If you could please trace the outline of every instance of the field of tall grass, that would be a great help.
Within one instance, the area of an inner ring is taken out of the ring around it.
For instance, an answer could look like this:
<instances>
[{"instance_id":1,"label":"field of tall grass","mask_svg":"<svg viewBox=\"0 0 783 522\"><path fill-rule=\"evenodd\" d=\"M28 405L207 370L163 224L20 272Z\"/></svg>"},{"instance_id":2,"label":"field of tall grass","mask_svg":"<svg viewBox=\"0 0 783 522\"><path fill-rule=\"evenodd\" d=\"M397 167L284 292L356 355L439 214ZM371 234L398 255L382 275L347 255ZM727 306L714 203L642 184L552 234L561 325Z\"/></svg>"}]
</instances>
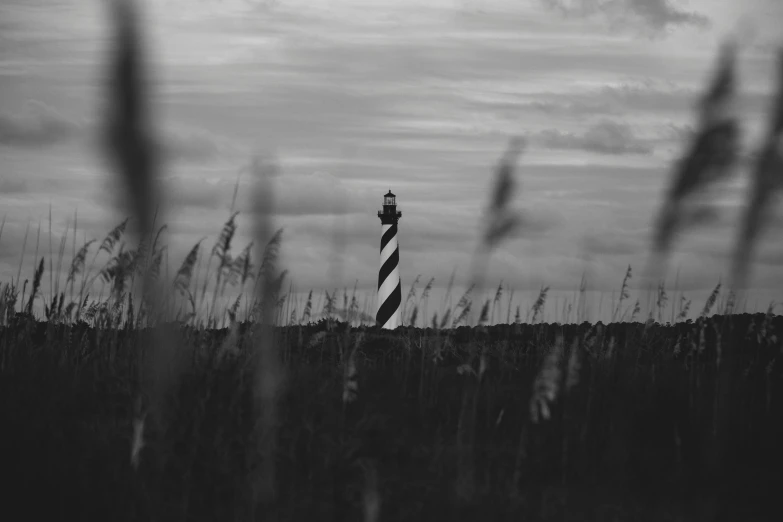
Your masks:
<instances>
[{"instance_id":1,"label":"field of tall grass","mask_svg":"<svg viewBox=\"0 0 783 522\"><path fill-rule=\"evenodd\" d=\"M237 214L232 209L212 245L199 240L172 273L155 202L166 200L157 185L158 167L133 2L110 1L115 34L107 78L106 153L134 213L104 236L76 245L77 218L60 241L57 258L39 257L40 225L32 260L26 258L29 228L23 240L17 276L0 284L0 472L4 513L11 519L44 520L68 516L84 520L589 520L593 521L778 520L781 512L773 492L783 483L783 324L772 302L765 314L742 314L754 250L783 174L783 51L780 60L780 86L767 141L761 146L728 284L719 282L703 304L663 285L668 255L679 231L704 218L704 190L727 177L738 153L738 118L728 109L734 95L734 46L722 48L716 74L703 99L698 130L674 172L652 239L653 255L641 278L656 282L647 293L632 297L630 265L608 305L611 324L591 323L586 281L543 322L550 287L543 286L533 303L515 303L512 289L501 284L487 297L486 270L493 251L516 231L521 218L510 206L516 186L515 169L526 144L514 138L497 166L471 267L469 290L452 295L453 277L442 302L429 303L434 280L416 278L403 300L404 326L388 332L374 324L375 299L347 289L297 295L278 255L285 231L273 227L274 197L267 180L275 165L253 162L256 177L253 242L236 249Z\"/></svg>"}]
</instances>

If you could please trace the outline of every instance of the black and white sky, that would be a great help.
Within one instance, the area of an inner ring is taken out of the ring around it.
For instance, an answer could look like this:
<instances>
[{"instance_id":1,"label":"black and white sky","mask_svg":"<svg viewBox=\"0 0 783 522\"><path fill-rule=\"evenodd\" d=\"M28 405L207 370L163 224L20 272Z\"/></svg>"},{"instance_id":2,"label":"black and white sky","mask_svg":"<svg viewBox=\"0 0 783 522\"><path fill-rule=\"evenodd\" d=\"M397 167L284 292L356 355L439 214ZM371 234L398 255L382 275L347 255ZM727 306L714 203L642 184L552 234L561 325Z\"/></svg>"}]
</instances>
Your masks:
<instances>
[{"instance_id":1,"label":"black and white sky","mask_svg":"<svg viewBox=\"0 0 783 522\"><path fill-rule=\"evenodd\" d=\"M534 293L543 285L569 293L578 287L583 270L589 269L591 289L608 292L618 288L628 264L641 269L646 261L652 221L675 160L696 121L694 105L709 80L721 41L741 30L738 71L744 152L750 154L763 136L775 86L775 51L782 42L783 1L767 0L141 0L145 40L153 76L155 120L166 153L163 174L168 204L164 215L173 271L200 237L215 238L228 215L237 175L254 154L275 155L281 170L275 181L276 225L285 227L282 257L299 291L357 285L371 292L377 281L380 223L375 214L390 187L403 213L399 235L403 292L417 274L443 288L455 267L464 284L495 165L513 135L528 141L517 172L519 190L513 204L527 213L527 225L493 255L487 280ZM105 68L111 29L105 3L95 0L4 0L0 6L0 214L7 218L0 242L0 281L16 276L25 228L32 222L31 250L39 221L47 235L50 204L55 236L62 234L78 208L78 238L101 238L124 216L116 183L97 149ZM742 167L720 196L721 220L683 236L671 264L680 270L679 287L697 296L708 292L726 272L749 173ZM783 234L765 234L751 281L763 306L783 292ZM337 277L330 269L336 229L342 231L342 268ZM240 214L236 251L252 238L250 221ZM249 210L248 190L239 191L238 210ZM246 174L239 179L243 188L253 181ZM48 236L39 252L48 253Z\"/></svg>"}]
</instances>

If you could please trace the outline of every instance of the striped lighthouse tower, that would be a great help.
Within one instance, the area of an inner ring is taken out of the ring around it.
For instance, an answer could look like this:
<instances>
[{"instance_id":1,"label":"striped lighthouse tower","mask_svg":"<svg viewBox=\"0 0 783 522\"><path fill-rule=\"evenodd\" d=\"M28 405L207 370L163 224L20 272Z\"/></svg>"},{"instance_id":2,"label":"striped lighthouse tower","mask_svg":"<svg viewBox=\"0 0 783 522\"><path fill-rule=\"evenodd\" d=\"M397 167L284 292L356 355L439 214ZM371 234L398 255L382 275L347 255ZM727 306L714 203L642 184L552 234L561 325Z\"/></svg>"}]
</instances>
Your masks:
<instances>
[{"instance_id":1,"label":"striped lighthouse tower","mask_svg":"<svg viewBox=\"0 0 783 522\"><path fill-rule=\"evenodd\" d=\"M397 225L402 213L396 209L396 196L390 191L384 197L383 210L377 212L382 224L382 235L380 247L380 268L378 282L378 308L375 321L384 329L394 329L401 324L401 285L399 271L399 251L397 239Z\"/></svg>"}]
</instances>

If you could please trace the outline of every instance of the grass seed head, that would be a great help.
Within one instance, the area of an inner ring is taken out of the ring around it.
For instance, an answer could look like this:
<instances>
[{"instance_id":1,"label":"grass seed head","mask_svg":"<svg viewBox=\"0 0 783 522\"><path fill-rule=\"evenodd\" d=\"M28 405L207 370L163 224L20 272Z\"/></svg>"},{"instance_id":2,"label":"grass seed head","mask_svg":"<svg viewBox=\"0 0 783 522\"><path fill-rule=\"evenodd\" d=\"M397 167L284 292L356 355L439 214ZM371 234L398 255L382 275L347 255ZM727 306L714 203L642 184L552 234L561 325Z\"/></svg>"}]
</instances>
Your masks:
<instances>
[{"instance_id":1,"label":"grass seed head","mask_svg":"<svg viewBox=\"0 0 783 522\"><path fill-rule=\"evenodd\" d=\"M551 414L550 407L557 399L558 393L560 389L560 383L562 376L562 372L560 367L563 356L564 347L562 335L558 334L555 343L548 351L545 357L542 365L535 379L533 387L533 394L530 400L530 418L533 423L537 423L541 420L548 420Z\"/></svg>"}]
</instances>

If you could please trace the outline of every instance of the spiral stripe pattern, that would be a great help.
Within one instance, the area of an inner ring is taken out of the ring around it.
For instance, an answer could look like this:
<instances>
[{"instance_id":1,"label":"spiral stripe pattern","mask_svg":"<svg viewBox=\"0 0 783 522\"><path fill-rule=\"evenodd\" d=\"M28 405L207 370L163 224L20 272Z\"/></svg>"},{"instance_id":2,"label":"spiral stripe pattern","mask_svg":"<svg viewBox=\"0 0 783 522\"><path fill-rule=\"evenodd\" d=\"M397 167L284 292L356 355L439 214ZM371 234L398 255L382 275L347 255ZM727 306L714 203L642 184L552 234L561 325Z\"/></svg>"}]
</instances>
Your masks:
<instances>
[{"instance_id":1,"label":"spiral stripe pattern","mask_svg":"<svg viewBox=\"0 0 783 522\"><path fill-rule=\"evenodd\" d=\"M401 287L399 269L399 251L397 239L397 224L382 224L382 235L380 249L380 268L378 280L378 308L375 321L385 329L394 329L401 324Z\"/></svg>"}]
</instances>

